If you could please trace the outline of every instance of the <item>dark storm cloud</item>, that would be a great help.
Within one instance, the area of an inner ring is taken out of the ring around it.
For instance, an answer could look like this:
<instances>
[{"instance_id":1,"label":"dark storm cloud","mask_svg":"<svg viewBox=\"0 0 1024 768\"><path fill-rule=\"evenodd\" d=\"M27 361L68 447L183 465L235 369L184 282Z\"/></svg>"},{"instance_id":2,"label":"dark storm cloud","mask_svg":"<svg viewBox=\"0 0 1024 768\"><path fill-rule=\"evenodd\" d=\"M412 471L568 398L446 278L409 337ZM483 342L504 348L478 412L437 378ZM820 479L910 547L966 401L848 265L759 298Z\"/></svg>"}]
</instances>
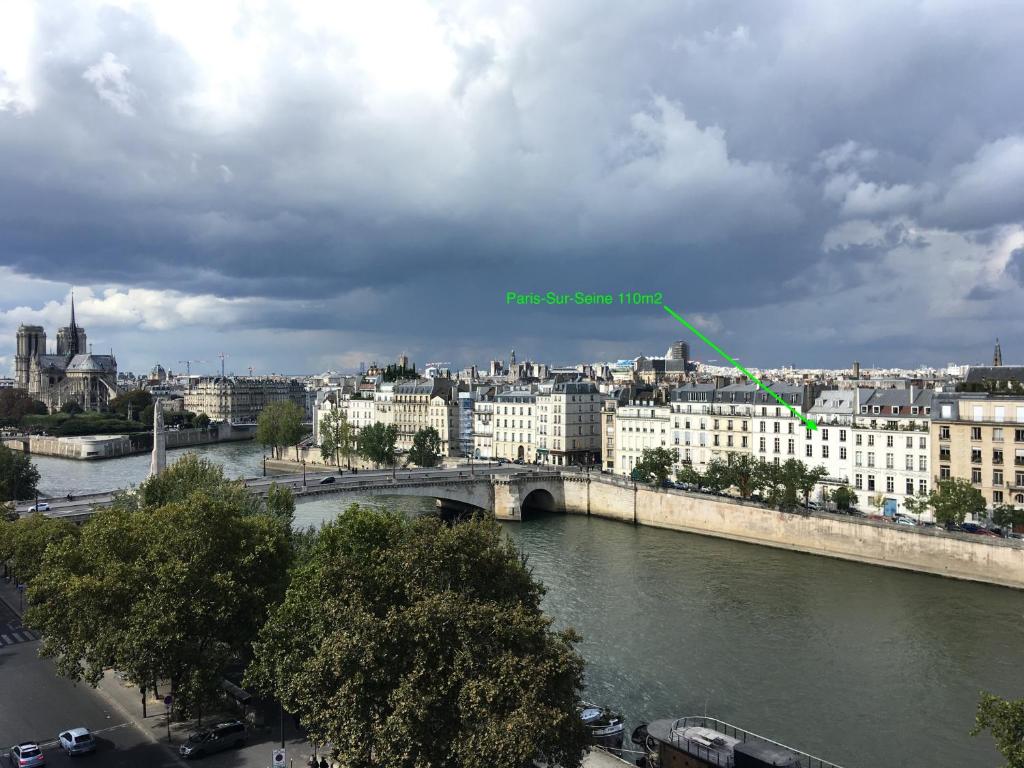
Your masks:
<instances>
[{"instance_id":1,"label":"dark storm cloud","mask_svg":"<svg viewBox=\"0 0 1024 768\"><path fill-rule=\"evenodd\" d=\"M1024 106L1006 95L1009 73L1022 71L1024 12L1016 8L781 2L752 4L664 2L633 6L599 3L536 3L514 11L484 3L440 3L436 28L417 28L411 41L432 40L450 53L450 72L431 82L431 49L405 51L401 17L378 42L359 38L364 22L312 25L282 2L257 17L236 17L222 43L202 46L157 12L89 6L39 11L31 60L32 108L0 110L0 264L42 279L265 300L265 311L246 315L250 327L285 330L354 329L386 348L476 349L520 337L538 345L535 355L566 360L595 338L648 351L659 326L639 310L566 312L505 307L504 291L660 291L686 311L735 317L760 307L802 318L799 302L809 289L835 298L823 326L850 324L835 311L872 280L939 281L943 274L900 272L890 254L934 242L921 226L1000 241L1024 211ZM770 362L780 343L757 324L736 334ZM828 345L808 339L806 362L833 362ZM963 285L975 304L994 298L990 286ZM914 311L920 332L928 332L933 318Z\"/></svg>"}]
</instances>

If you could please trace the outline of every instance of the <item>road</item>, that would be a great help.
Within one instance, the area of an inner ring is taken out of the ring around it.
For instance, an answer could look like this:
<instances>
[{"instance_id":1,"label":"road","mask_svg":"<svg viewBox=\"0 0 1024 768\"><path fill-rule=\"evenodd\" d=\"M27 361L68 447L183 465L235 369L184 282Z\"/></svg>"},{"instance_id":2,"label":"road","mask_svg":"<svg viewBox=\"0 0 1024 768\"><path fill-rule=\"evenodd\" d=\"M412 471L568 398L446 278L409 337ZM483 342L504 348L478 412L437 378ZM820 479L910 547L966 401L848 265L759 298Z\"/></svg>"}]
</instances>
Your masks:
<instances>
[{"instance_id":1,"label":"road","mask_svg":"<svg viewBox=\"0 0 1024 768\"><path fill-rule=\"evenodd\" d=\"M163 747L155 743L137 728L98 692L83 684L76 685L58 677L51 662L37 657L39 642L37 636L23 628L17 615L0 600L0 679L3 683L3 694L0 698L0 766L11 766L8 754L11 745L24 741L35 741L43 747L49 766L81 765L69 759L56 745L57 734L67 728L85 726L97 734L97 762L103 766L131 768L142 766L157 768L180 765L179 761Z\"/></svg>"}]
</instances>

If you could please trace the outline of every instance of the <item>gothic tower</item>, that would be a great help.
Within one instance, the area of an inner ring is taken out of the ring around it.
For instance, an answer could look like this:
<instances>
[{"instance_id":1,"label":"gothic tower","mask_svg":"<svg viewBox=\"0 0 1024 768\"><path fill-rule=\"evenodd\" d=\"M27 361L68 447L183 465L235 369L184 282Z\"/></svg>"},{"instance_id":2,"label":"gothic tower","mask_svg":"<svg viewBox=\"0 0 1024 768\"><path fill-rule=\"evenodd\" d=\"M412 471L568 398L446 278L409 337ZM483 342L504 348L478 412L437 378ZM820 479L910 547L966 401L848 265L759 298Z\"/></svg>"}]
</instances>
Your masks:
<instances>
[{"instance_id":1,"label":"gothic tower","mask_svg":"<svg viewBox=\"0 0 1024 768\"><path fill-rule=\"evenodd\" d=\"M56 354L69 357L79 354L84 354L87 350L86 334L84 329L77 326L75 315L74 298L72 291L71 298L71 313L69 326L58 329Z\"/></svg>"},{"instance_id":2,"label":"gothic tower","mask_svg":"<svg viewBox=\"0 0 1024 768\"><path fill-rule=\"evenodd\" d=\"M16 374L16 388L28 390L31 361L34 357L46 354L46 334L43 327L34 325L22 325L18 327L17 335L15 364Z\"/></svg>"}]
</instances>

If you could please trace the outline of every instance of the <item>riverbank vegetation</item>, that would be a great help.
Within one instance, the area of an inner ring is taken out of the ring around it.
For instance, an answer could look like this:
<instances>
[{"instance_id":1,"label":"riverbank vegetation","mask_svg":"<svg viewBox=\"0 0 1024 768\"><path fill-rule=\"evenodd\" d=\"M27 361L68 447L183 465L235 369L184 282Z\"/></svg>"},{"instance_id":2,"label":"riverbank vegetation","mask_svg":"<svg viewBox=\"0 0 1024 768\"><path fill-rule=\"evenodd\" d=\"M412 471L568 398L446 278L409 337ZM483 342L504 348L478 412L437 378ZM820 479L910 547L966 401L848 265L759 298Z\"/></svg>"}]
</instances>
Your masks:
<instances>
[{"instance_id":1,"label":"riverbank vegetation","mask_svg":"<svg viewBox=\"0 0 1024 768\"><path fill-rule=\"evenodd\" d=\"M303 409L297 404L291 401L279 401L268 404L259 414L255 439L259 443L272 450L274 458L283 458L283 453L286 448L294 445L298 461L298 445L309 433L303 423L304 415Z\"/></svg>"},{"instance_id":2,"label":"riverbank vegetation","mask_svg":"<svg viewBox=\"0 0 1024 768\"><path fill-rule=\"evenodd\" d=\"M40 475L29 455L19 451L13 451L0 443L0 503L12 502L32 498L37 492Z\"/></svg>"}]
</instances>

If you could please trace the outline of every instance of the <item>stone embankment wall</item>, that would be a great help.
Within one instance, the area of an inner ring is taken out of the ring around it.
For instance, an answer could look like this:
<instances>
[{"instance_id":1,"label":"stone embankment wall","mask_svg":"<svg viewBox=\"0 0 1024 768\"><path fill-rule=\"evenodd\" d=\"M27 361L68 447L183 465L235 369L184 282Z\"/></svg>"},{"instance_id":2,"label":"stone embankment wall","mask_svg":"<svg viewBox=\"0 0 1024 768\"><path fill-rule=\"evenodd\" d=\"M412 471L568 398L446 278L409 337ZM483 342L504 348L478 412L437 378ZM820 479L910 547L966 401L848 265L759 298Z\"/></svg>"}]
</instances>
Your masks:
<instances>
[{"instance_id":1,"label":"stone embankment wall","mask_svg":"<svg viewBox=\"0 0 1024 768\"><path fill-rule=\"evenodd\" d=\"M152 451L152 435L149 431L127 435L100 435L75 437L31 436L27 438L28 454L85 460L113 458ZM166 445L167 449L182 448L212 443L252 439L254 431L246 429L236 429L224 423L218 426L200 429L167 430L166 435ZM26 444L26 437L4 439L3 443L13 450L23 451Z\"/></svg>"},{"instance_id":2,"label":"stone embankment wall","mask_svg":"<svg viewBox=\"0 0 1024 768\"><path fill-rule=\"evenodd\" d=\"M588 514L644 525L665 528L861 562L1024 589L1024 549L1018 541L951 533L933 528L912 528L879 521L827 514L784 513L747 502L720 497L644 487L602 477L564 477L565 508L569 513Z\"/></svg>"}]
</instances>

